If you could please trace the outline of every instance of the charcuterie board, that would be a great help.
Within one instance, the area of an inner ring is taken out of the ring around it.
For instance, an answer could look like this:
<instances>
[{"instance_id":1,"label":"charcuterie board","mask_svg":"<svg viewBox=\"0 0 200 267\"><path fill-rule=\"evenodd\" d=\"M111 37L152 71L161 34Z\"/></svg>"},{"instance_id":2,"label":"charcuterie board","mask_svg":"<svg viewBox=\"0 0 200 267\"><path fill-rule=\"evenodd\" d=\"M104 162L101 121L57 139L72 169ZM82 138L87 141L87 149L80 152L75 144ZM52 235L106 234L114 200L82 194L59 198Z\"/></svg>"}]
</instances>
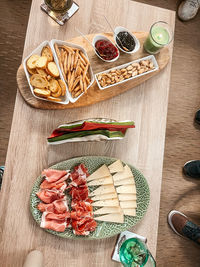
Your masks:
<instances>
[{"instance_id":1,"label":"charcuterie board","mask_svg":"<svg viewBox=\"0 0 200 267\"><path fill-rule=\"evenodd\" d=\"M159 69L155 71L142 76L111 87L104 90L100 90L95 80L85 95L81 96L75 103L61 104L49 102L37 99L32 94L29 87L25 74L24 70L21 64L17 72L17 78L18 88L22 96L27 103L31 106L35 108L42 109L63 109L76 108L91 105L96 103L102 101L106 100L122 93L137 86L156 75L165 68L169 61L170 57L168 48L163 48L160 53L155 56L159 67ZM140 49L134 54L126 54L121 52L118 60L110 63L104 62L96 56L92 46L90 46L84 38L80 36L66 41L69 42L82 46L87 52L94 74L98 73L111 68L127 63L140 58L144 57L148 55L143 49L143 44L148 34L144 32L134 32L135 36L139 39L140 43ZM102 33L109 38L113 41L113 33ZM91 34L86 36L91 42L95 34Z\"/></svg>"}]
</instances>

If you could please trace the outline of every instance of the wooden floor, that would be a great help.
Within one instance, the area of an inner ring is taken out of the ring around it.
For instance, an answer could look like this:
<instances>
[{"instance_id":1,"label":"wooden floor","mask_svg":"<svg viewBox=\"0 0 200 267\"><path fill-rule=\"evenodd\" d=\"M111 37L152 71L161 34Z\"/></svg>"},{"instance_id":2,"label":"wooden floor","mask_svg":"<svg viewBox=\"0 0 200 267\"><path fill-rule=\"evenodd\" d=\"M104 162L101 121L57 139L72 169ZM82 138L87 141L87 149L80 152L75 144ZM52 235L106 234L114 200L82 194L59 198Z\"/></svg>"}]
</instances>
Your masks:
<instances>
[{"instance_id":1,"label":"wooden floor","mask_svg":"<svg viewBox=\"0 0 200 267\"><path fill-rule=\"evenodd\" d=\"M161 200L157 258L158 266L169 267L177 266L188 267L192 266L195 267L200 266L200 248L189 241L176 236L167 225L167 214L172 209L177 209L183 212L189 216L195 221L200 224L200 181L196 183L193 181L186 180L182 173L182 167L185 162L192 159L200 159L200 129L196 128L193 122L194 114L200 107L200 51L199 47L200 39L200 14L194 20L184 23L177 19L176 24L174 49L169 100L165 152L163 171L163 178ZM0 115L0 164L4 164L8 142L16 91L16 82L15 77L17 68L20 63L31 1L20 1L14 0L12 1L2 0L0 12L0 30L1 34L0 45ZM174 0L143 0L144 3L158 6L169 9L176 10L178 2Z\"/></svg>"}]
</instances>

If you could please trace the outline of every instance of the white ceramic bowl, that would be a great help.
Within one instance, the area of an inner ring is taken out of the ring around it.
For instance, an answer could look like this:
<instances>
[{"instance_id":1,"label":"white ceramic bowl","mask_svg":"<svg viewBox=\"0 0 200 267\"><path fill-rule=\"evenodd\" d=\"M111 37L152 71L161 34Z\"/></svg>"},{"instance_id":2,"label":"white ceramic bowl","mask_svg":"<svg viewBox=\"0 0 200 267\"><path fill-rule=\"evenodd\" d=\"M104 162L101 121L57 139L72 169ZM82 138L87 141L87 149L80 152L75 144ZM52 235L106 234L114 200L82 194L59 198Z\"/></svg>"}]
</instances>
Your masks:
<instances>
[{"instance_id":1,"label":"white ceramic bowl","mask_svg":"<svg viewBox=\"0 0 200 267\"><path fill-rule=\"evenodd\" d=\"M149 56L144 57L127 63L122 65L118 66L115 67L102 72L95 74L95 78L98 86L100 90L104 90L111 87L116 86L120 84L122 84L126 82L140 77L153 72L157 71L159 68L158 64L154 56L153 55L149 55ZM105 87L101 87L101 86L98 80L98 75L101 74L109 73L111 70L115 70L125 68L131 64L134 63L142 61L143 60L149 60L153 62L154 68L154 69L148 71L141 74L139 74L133 77L131 77L125 80L121 81L117 83L112 84Z\"/></svg>"},{"instance_id":2,"label":"white ceramic bowl","mask_svg":"<svg viewBox=\"0 0 200 267\"><path fill-rule=\"evenodd\" d=\"M88 55L87 54L84 48L78 45L71 43L66 42L64 41L53 39L50 42L50 44L51 48L55 55L55 60L56 64L60 67L59 62L56 51L55 50L54 45L56 44L61 45L65 45L74 48L76 48L82 51L88 60L89 61ZM84 93L84 92L77 97L75 98L74 99L68 89L68 86L63 76L62 70L61 72L61 76L64 81L66 86L67 94L69 101L72 103L76 102ZM93 84L94 80L94 75L90 64L89 68L89 72L91 80L90 84L88 85L87 89L87 91L92 84Z\"/></svg>"},{"instance_id":3,"label":"white ceramic bowl","mask_svg":"<svg viewBox=\"0 0 200 267\"><path fill-rule=\"evenodd\" d=\"M121 51L125 53L130 54L136 53L139 49L140 47L140 43L138 39L137 39L135 35L134 35L127 29L123 27L119 26L115 28L114 32L115 34L114 33L114 38L116 45ZM117 33L118 35L121 31L122 32L125 31L129 33L134 39L135 43L135 48L131 51L126 51L121 48L117 43L116 38L117 40Z\"/></svg>"},{"instance_id":4,"label":"white ceramic bowl","mask_svg":"<svg viewBox=\"0 0 200 267\"><path fill-rule=\"evenodd\" d=\"M103 35L95 35L93 39L92 44L94 48L95 54L102 60L106 62L112 62L116 61L119 57L120 53L118 48L116 46L110 39ZM118 52L118 56L111 60L106 60L101 57L97 52L95 48L95 45L98 40L106 40L110 42L117 48Z\"/></svg>"},{"instance_id":5,"label":"white ceramic bowl","mask_svg":"<svg viewBox=\"0 0 200 267\"><path fill-rule=\"evenodd\" d=\"M31 54L30 54L24 59L23 64L24 69L27 79L30 89L34 97L41 100L55 103L56 104L65 104L65 105L69 103L69 100L67 94L65 96L61 96L61 101L58 102L49 100L45 98L40 97L34 94L33 88L30 82L30 78L31 76L27 69L27 65L26 63L29 58L34 54L39 55L41 55L41 52L44 46L48 45L50 48L51 46L49 41L45 41L39 45L35 50L33 50ZM53 50L52 51L54 59L55 62L57 66L59 71L60 77L63 81L64 82L65 82L62 76L62 73L60 68L56 60L56 56Z\"/></svg>"}]
</instances>

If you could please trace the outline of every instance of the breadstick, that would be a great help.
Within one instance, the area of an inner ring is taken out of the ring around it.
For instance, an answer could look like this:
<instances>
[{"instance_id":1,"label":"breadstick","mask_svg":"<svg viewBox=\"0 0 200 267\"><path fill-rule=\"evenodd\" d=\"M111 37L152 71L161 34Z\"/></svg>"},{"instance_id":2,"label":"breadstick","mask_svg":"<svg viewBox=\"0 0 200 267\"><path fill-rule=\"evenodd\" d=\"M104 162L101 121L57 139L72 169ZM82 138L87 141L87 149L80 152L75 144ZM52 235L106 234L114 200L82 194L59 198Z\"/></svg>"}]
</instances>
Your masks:
<instances>
[{"instance_id":1,"label":"breadstick","mask_svg":"<svg viewBox=\"0 0 200 267\"><path fill-rule=\"evenodd\" d=\"M71 55L71 71L73 71L74 65L74 58L75 54L74 51Z\"/></svg>"},{"instance_id":2,"label":"breadstick","mask_svg":"<svg viewBox=\"0 0 200 267\"><path fill-rule=\"evenodd\" d=\"M79 52L80 51L76 50L74 61L74 66L73 66L75 70L77 64Z\"/></svg>"},{"instance_id":3,"label":"breadstick","mask_svg":"<svg viewBox=\"0 0 200 267\"><path fill-rule=\"evenodd\" d=\"M83 58L87 65L88 63L89 65L89 61L82 51L80 51L80 54L82 58Z\"/></svg>"},{"instance_id":4,"label":"breadstick","mask_svg":"<svg viewBox=\"0 0 200 267\"><path fill-rule=\"evenodd\" d=\"M87 64L83 72L83 80L85 80L86 76L86 74L88 70L89 65Z\"/></svg>"},{"instance_id":5,"label":"breadstick","mask_svg":"<svg viewBox=\"0 0 200 267\"><path fill-rule=\"evenodd\" d=\"M63 65L65 74L67 74L67 64L68 60L67 62L68 56L66 51Z\"/></svg>"},{"instance_id":6,"label":"breadstick","mask_svg":"<svg viewBox=\"0 0 200 267\"><path fill-rule=\"evenodd\" d=\"M68 59L67 70L70 71L71 65L71 52L69 52L68 57Z\"/></svg>"},{"instance_id":7,"label":"breadstick","mask_svg":"<svg viewBox=\"0 0 200 267\"><path fill-rule=\"evenodd\" d=\"M82 92L84 91L83 84L82 76L80 76L80 88Z\"/></svg>"},{"instance_id":8,"label":"breadstick","mask_svg":"<svg viewBox=\"0 0 200 267\"><path fill-rule=\"evenodd\" d=\"M80 80L80 77L77 77L74 82L72 86L72 89L71 90L73 91L75 87L76 87Z\"/></svg>"}]
</instances>

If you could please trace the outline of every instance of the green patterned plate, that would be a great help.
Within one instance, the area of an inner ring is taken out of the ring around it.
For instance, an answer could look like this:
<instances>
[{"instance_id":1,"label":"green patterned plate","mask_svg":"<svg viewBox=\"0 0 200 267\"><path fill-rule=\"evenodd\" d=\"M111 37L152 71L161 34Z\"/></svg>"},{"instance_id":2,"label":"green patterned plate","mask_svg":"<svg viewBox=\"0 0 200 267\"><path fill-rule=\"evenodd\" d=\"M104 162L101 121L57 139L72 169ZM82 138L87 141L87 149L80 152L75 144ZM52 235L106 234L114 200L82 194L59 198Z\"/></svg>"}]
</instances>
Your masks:
<instances>
[{"instance_id":1,"label":"green patterned plate","mask_svg":"<svg viewBox=\"0 0 200 267\"><path fill-rule=\"evenodd\" d=\"M137 195L137 208L135 217L129 216L125 216L125 221L123 224L104 222L99 222L96 230L86 237L82 236L75 236L71 229L66 229L65 232L58 232L51 230L44 229L48 232L57 236L65 238L80 239L98 239L107 238L115 235L130 228L140 221L144 215L147 209L149 203L150 197L150 193L149 189L148 184L145 178L137 169L132 166L128 164L135 178L136 187ZM117 159L108 157L98 156L87 156L83 157L74 158L58 163L50 168L61 170L71 169L75 166L83 162L88 169L89 173L93 173L97 169L104 164L109 165ZM42 179L41 174L37 179L33 187L30 198L30 206L31 212L36 222L40 225L42 213L37 209L37 206L40 201L36 194L39 189Z\"/></svg>"}]
</instances>

